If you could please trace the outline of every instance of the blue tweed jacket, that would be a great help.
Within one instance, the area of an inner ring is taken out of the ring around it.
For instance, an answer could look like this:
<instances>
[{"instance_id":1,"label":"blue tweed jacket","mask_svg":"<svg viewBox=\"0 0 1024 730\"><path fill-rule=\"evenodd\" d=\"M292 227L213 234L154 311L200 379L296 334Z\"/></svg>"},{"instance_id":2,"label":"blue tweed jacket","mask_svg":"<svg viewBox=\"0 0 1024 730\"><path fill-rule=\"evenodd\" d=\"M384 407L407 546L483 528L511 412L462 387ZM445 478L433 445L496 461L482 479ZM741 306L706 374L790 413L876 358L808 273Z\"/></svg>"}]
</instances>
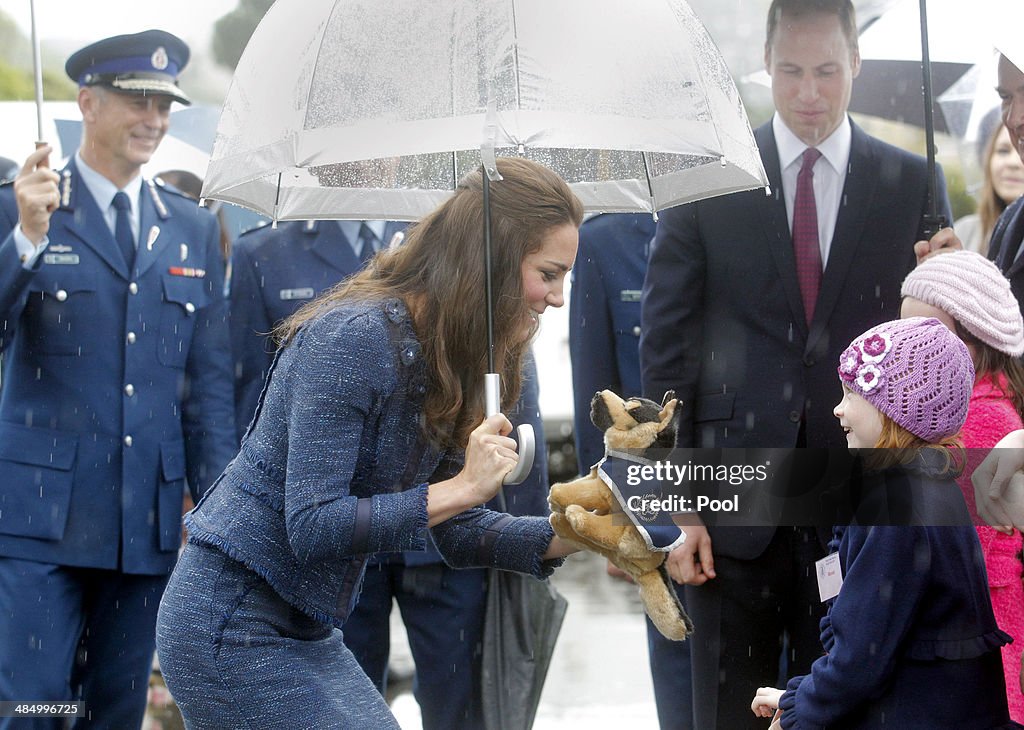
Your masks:
<instances>
[{"instance_id":1,"label":"blue tweed jacket","mask_svg":"<svg viewBox=\"0 0 1024 730\"><path fill-rule=\"evenodd\" d=\"M367 559L374 553L425 549L427 484L448 475L460 454L444 453L424 439L419 426L426 389L426 366L407 311L400 300L345 303L307 324L279 354L239 453L186 520L191 541L216 547L262 576L286 601L316 619L341 625L354 605ZM553 534L545 518L527 517L505 520L500 513L475 507L433 528L433 538L445 560L454 567L497 567L546 577L558 562L540 560Z\"/></svg>"}]
</instances>

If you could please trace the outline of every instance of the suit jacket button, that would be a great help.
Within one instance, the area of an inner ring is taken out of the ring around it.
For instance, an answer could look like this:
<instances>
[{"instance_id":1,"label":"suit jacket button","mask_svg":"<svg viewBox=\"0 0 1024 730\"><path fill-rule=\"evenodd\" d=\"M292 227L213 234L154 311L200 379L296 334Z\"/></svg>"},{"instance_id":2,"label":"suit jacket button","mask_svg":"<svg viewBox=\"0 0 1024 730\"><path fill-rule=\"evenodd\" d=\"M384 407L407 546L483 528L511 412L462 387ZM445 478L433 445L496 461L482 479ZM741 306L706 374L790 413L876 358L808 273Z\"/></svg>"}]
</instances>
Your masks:
<instances>
[{"instance_id":1,"label":"suit jacket button","mask_svg":"<svg viewBox=\"0 0 1024 730\"><path fill-rule=\"evenodd\" d=\"M789 416L789 420L794 423L798 423L801 419L801 414L796 410L790 412Z\"/></svg>"},{"instance_id":2,"label":"suit jacket button","mask_svg":"<svg viewBox=\"0 0 1024 730\"><path fill-rule=\"evenodd\" d=\"M65 301L68 297L66 290L61 289L56 292L56 299L61 302Z\"/></svg>"}]
</instances>

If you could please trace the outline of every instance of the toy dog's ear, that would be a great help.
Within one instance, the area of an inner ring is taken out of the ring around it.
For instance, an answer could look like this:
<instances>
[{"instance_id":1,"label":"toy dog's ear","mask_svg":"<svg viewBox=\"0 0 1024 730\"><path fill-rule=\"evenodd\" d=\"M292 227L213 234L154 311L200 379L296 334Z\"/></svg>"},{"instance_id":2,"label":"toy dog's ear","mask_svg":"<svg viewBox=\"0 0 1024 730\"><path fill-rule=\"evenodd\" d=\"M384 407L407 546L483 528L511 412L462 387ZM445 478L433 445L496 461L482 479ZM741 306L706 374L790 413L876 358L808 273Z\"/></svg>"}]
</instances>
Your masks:
<instances>
[{"instance_id":1,"label":"toy dog's ear","mask_svg":"<svg viewBox=\"0 0 1024 730\"><path fill-rule=\"evenodd\" d=\"M659 422L658 432L660 432L671 426L675 426L674 421L678 400L673 397L665 402L658 416ZM674 391L669 391L669 394L674 394Z\"/></svg>"},{"instance_id":2,"label":"toy dog's ear","mask_svg":"<svg viewBox=\"0 0 1024 730\"><path fill-rule=\"evenodd\" d=\"M661 405L664 407L668 404L669 401L675 399L675 390L669 390L665 392Z\"/></svg>"}]
</instances>

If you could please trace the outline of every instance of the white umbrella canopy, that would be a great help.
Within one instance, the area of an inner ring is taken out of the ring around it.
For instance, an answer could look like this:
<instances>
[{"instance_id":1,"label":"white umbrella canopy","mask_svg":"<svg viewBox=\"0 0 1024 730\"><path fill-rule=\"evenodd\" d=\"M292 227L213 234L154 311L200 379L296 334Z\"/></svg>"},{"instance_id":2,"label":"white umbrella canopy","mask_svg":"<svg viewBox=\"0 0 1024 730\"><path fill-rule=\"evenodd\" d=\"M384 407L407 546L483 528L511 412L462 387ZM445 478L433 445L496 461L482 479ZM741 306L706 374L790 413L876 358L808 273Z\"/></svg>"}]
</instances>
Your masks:
<instances>
[{"instance_id":1,"label":"white umbrella canopy","mask_svg":"<svg viewBox=\"0 0 1024 730\"><path fill-rule=\"evenodd\" d=\"M381 218L415 220L439 205L465 173L481 163L481 148L499 155L522 155L551 167L570 183L588 211L652 211L710 196L768 185L742 103L724 61L701 22L683 0L406 0L278 0L255 31L238 65L223 109L203 195L249 207L274 219Z\"/></svg>"}]
</instances>

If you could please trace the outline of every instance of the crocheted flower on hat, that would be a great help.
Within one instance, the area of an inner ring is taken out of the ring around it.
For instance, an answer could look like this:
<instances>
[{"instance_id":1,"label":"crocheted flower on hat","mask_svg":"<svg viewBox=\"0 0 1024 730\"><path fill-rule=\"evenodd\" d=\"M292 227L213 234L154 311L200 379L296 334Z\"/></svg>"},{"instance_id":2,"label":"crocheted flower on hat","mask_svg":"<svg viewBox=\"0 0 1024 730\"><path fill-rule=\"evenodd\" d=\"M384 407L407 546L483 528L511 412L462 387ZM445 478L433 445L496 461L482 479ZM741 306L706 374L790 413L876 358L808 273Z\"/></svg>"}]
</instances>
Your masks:
<instances>
[{"instance_id":1,"label":"crocheted flower on hat","mask_svg":"<svg viewBox=\"0 0 1024 730\"><path fill-rule=\"evenodd\" d=\"M881 362L890 351L892 343L891 338L887 333L878 332L874 332L863 340L861 344L862 355L864 362L871 363Z\"/></svg>"},{"instance_id":2,"label":"crocheted flower on hat","mask_svg":"<svg viewBox=\"0 0 1024 730\"><path fill-rule=\"evenodd\" d=\"M866 363L861 366L857 373L856 383L862 391L866 393L876 388L882 381L882 374L880 370L872 364Z\"/></svg>"},{"instance_id":3,"label":"crocheted flower on hat","mask_svg":"<svg viewBox=\"0 0 1024 730\"><path fill-rule=\"evenodd\" d=\"M861 356L860 350L854 346L850 346L842 355L840 359L840 364L838 369L841 379L847 382L851 382L857 377L857 373L863 362Z\"/></svg>"}]
</instances>

